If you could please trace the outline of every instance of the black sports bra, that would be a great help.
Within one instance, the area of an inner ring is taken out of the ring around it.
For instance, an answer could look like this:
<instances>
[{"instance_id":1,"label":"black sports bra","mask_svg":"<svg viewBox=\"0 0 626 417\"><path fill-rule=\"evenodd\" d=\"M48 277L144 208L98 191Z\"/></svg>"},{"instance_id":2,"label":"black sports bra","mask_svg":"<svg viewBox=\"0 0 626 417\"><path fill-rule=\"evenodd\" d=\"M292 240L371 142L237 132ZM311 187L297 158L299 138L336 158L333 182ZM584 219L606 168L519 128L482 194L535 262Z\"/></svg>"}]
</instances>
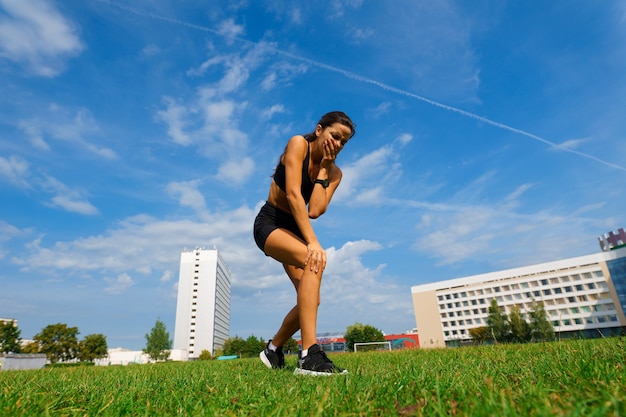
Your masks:
<instances>
[{"instance_id":1,"label":"black sports bra","mask_svg":"<svg viewBox=\"0 0 626 417\"><path fill-rule=\"evenodd\" d=\"M301 193L306 203L308 203L313 192L314 184L311 180L308 172L310 155L310 144L307 140L307 153L303 163ZM274 181L284 193L286 190L286 173L284 164L279 160L274 173L273 178Z\"/></svg>"}]
</instances>

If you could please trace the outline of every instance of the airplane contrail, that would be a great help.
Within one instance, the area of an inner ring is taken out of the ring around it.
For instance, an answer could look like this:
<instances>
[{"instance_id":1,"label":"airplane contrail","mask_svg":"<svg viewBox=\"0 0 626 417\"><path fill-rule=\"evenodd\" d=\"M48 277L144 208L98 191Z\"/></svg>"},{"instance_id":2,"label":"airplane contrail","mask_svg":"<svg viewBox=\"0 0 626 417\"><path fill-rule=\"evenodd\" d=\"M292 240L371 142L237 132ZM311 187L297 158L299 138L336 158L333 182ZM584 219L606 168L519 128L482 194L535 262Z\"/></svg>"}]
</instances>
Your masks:
<instances>
[{"instance_id":1,"label":"airplane contrail","mask_svg":"<svg viewBox=\"0 0 626 417\"><path fill-rule=\"evenodd\" d=\"M337 73L356 81L373 85L390 92L419 100L430 105L474 119L498 128L512 132L543 143L551 147L589 159L611 168L626 171L626 167L621 166L604 160L589 154L566 147L561 146L549 140L539 136L461 109L432 100L427 98L351 72L279 49L267 43L265 46L268 50L292 59L307 63L313 66ZM214 34L223 37L227 37L252 46L256 46L260 43L234 36L227 35L208 27L142 11L108 0L95 0L140 16L159 20Z\"/></svg>"}]
</instances>

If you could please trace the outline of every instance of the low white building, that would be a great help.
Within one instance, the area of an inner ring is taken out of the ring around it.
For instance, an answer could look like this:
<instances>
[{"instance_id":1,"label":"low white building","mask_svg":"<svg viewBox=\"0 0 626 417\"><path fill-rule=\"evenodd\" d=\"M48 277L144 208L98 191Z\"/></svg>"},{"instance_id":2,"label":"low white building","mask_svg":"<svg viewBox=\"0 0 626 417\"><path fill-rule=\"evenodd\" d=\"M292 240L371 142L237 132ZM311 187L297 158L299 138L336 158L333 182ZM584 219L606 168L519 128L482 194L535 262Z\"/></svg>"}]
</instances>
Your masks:
<instances>
[{"instance_id":1,"label":"low white building","mask_svg":"<svg viewBox=\"0 0 626 417\"><path fill-rule=\"evenodd\" d=\"M600 253L483 274L418 285L411 287L415 317L420 336L420 346L424 348L443 347L471 341L470 329L487 325L488 310L491 300L495 299L507 315L516 306L525 315L532 310L534 302L541 301L558 337L601 337L619 334L626 330L626 247L621 239L617 244Z\"/></svg>"},{"instance_id":2,"label":"low white building","mask_svg":"<svg viewBox=\"0 0 626 417\"><path fill-rule=\"evenodd\" d=\"M25 354L7 353L0 357L0 370L17 370L40 369L46 365L47 357L45 354Z\"/></svg>"},{"instance_id":3,"label":"low white building","mask_svg":"<svg viewBox=\"0 0 626 417\"><path fill-rule=\"evenodd\" d=\"M108 353L106 357L101 359L97 359L94 363L98 366L118 365L141 364L151 363L155 362L145 353L141 350L137 351L121 348L108 349ZM184 361L188 360L187 352L183 350L170 350L170 354L167 360L174 361Z\"/></svg>"}]
</instances>

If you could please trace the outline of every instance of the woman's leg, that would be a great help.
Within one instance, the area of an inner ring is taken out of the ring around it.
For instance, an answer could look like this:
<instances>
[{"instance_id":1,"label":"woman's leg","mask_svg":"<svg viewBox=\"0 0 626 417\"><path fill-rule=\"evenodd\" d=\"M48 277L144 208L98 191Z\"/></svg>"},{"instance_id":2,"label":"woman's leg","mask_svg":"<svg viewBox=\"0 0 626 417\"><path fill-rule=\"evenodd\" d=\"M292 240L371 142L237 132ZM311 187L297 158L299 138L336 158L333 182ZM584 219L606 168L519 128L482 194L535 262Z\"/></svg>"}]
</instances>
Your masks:
<instances>
[{"instance_id":1,"label":"woman's leg","mask_svg":"<svg viewBox=\"0 0 626 417\"><path fill-rule=\"evenodd\" d=\"M303 349L307 349L316 343L316 328L317 312L320 299L320 290L322 275L322 271L316 272L304 267L307 251L306 244L292 233L284 229L276 229L267 238L264 249L266 254L286 265L285 269L297 290L297 305L287 314L277 335L276 344L283 343L297 331L294 320L298 319L301 332Z\"/></svg>"},{"instance_id":2,"label":"woman's leg","mask_svg":"<svg viewBox=\"0 0 626 417\"><path fill-rule=\"evenodd\" d=\"M300 328L300 321L298 305L295 305L285 317L280 328L274 337L272 341L276 346L283 346ZM293 266L283 265L286 272L292 282L297 293L301 275L302 275L302 270Z\"/></svg>"}]
</instances>

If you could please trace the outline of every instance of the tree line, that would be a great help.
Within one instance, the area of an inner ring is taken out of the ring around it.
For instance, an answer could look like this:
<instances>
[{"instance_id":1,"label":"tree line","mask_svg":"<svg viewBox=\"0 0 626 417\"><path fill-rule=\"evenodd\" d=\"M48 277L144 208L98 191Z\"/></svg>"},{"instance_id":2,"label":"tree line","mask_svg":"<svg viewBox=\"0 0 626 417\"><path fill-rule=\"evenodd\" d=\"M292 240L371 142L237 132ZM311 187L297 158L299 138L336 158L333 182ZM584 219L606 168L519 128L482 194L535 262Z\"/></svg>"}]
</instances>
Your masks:
<instances>
[{"instance_id":1,"label":"tree line","mask_svg":"<svg viewBox=\"0 0 626 417\"><path fill-rule=\"evenodd\" d=\"M543 303L539 302L533 301L531 309L528 313L528 321L517 305L511 308L508 316L498 304L496 299L492 299L488 311L487 326L474 328L469 330L470 336L475 344L483 344L487 342L500 343L523 343L555 340L555 335L553 325L548 319Z\"/></svg>"},{"instance_id":2,"label":"tree line","mask_svg":"<svg viewBox=\"0 0 626 417\"><path fill-rule=\"evenodd\" d=\"M250 358L257 357L262 350L266 347L267 341L252 335L245 339L238 336L226 340L223 350L219 353L230 356L237 356L241 358ZM344 337L346 344L347 350L351 352L355 343L372 342L380 342L385 341L384 335L382 331L368 324L365 325L358 322L347 327ZM298 352L299 348L296 340L291 337L283 347L283 351L287 354L294 354Z\"/></svg>"},{"instance_id":3,"label":"tree line","mask_svg":"<svg viewBox=\"0 0 626 417\"><path fill-rule=\"evenodd\" d=\"M52 364L62 362L72 362L77 361L91 363L108 355L108 346L106 338L103 334L92 334L85 336L82 340L78 339L79 331L77 327L70 327L66 324L60 323L48 325L33 337L33 341L23 345L20 330L13 321L0 322L0 353L24 353L28 354L43 353ZM146 346L143 350L152 360L164 360L168 358L172 346L172 342L163 322L158 319L150 333L145 335L146 339Z\"/></svg>"},{"instance_id":4,"label":"tree line","mask_svg":"<svg viewBox=\"0 0 626 417\"><path fill-rule=\"evenodd\" d=\"M34 336L32 342L22 346L21 330L11 321L0 323L0 353L42 353L46 354L51 363L64 362L76 360L83 362L92 362L107 355L107 344L106 337L101 334L92 334L85 336L82 340L78 340L79 331L77 327L70 327L65 324L60 323L48 325L39 333Z\"/></svg>"}]
</instances>

